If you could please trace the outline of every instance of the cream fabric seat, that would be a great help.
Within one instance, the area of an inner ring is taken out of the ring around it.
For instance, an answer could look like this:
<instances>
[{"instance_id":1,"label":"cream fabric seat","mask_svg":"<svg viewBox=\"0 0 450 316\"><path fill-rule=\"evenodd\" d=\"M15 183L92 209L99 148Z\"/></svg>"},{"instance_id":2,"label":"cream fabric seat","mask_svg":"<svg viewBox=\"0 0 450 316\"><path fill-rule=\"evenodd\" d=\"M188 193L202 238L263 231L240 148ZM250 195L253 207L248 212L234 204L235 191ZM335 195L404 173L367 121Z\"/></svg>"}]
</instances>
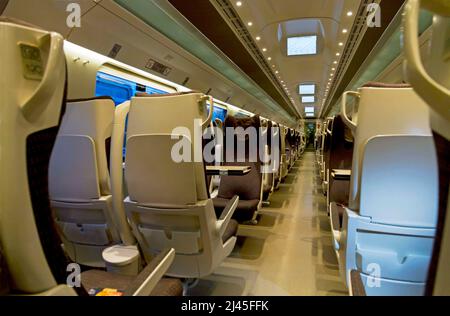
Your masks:
<instances>
[{"instance_id":1,"label":"cream fabric seat","mask_svg":"<svg viewBox=\"0 0 450 316\"><path fill-rule=\"evenodd\" d=\"M280 166L280 183L283 182L288 174L289 170L289 158L287 155L287 147L288 145L286 141L287 136L288 132L289 131L287 127L280 125L280 133L281 137L280 148L281 155Z\"/></svg>"},{"instance_id":2,"label":"cream fabric seat","mask_svg":"<svg viewBox=\"0 0 450 316\"><path fill-rule=\"evenodd\" d=\"M186 278L197 278L211 274L216 268L233 250L236 240L235 234L229 234L230 220L239 201L238 197L233 198L228 204L220 218L216 217L215 210L206 185L205 168L202 155L202 132L211 122L213 108L207 116L206 100L213 104L212 98L194 92L174 94L134 97L129 106L125 169L125 179L129 195L125 200L125 208L134 233L147 261L167 247L174 248L176 253L174 262L167 275ZM226 240L222 240L225 234L231 237ZM183 150L179 144L184 144Z\"/></svg>"},{"instance_id":3,"label":"cream fabric seat","mask_svg":"<svg viewBox=\"0 0 450 316\"><path fill-rule=\"evenodd\" d=\"M368 295L423 295L425 282L434 239L437 217L438 177L436 155L428 119L429 114L426 105L408 85L388 85L373 83L360 88L358 93L352 93L359 99L358 120L357 125L348 119L345 108L346 97L349 93L344 94L342 114L345 122L353 130L355 141L348 208L344 212L341 232L334 232L335 245L339 254L340 270L346 282L350 284L350 271L359 270Z\"/></svg>"},{"instance_id":4,"label":"cream fabric seat","mask_svg":"<svg viewBox=\"0 0 450 316\"><path fill-rule=\"evenodd\" d=\"M69 287L70 281L76 279L76 265L71 265L61 246L61 239L56 231L48 193L48 170L50 158L66 102L65 98L67 85L66 68L62 36L56 33L47 32L16 20L0 17L0 68L4 71L0 77L0 97L3 103L0 107L0 174L0 219L0 294L55 296L87 295L82 287L89 277L82 277L80 287ZM135 278L130 278L120 284L124 285L125 295L139 295L146 296L151 294L168 295L180 294L181 285L179 280L167 280L159 281L174 257L174 249L167 249L152 264L148 266ZM42 71L24 72L24 65L42 66ZM114 283L123 279L119 276L104 272L104 276ZM97 288L103 285L91 279L90 286ZM14 178L14 186L9 182Z\"/></svg>"},{"instance_id":5,"label":"cream fabric seat","mask_svg":"<svg viewBox=\"0 0 450 316\"><path fill-rule=\"evenodd\" d=\"M113 100L106 97L72 101L68 101L66 112L63 118L50 161L49 178L49 189L52 207L64 244L65 249L73 261L87 266L98 267L103 267L102 251L113 244L120 244L120 235L116 227L112 206L112 197L110 189L110 179L108 165L109 149L107 145L111 138L115 107Z\"/></svg>"}]
</instances>

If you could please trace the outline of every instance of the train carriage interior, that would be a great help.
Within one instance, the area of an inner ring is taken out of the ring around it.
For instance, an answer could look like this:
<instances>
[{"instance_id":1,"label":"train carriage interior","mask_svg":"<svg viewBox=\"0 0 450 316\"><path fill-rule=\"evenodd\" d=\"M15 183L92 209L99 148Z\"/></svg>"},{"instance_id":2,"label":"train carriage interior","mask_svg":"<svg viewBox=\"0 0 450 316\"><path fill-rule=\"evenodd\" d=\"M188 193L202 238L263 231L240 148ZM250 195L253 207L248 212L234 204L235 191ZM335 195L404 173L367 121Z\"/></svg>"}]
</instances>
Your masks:
<instances>
[{"instance_id":1,"label":"train carriage interior","mask_svg":"<svg viewBox=\"0 0 450 316\"><path fill-rule=\"evenodd\" d=\"M450 0L75 0L0 0L0 294L7 296L227 296L450 296L449 142L450 134Z\"/></svg>"}]
</instances>

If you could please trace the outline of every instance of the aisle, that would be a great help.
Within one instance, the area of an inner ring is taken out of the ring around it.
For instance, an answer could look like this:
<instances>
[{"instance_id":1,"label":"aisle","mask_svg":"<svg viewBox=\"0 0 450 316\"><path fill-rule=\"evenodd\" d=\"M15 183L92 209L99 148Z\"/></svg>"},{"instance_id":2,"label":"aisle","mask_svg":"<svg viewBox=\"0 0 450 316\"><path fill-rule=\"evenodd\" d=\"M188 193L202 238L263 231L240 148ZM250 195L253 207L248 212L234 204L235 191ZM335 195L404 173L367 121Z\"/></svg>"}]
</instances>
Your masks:
<instances>
[{"instance_id":1,"label":"aisle","mask_svg":"<svg viewBox=\"0 0 450 316\"><path fill-rule=\"evenodd\" d=\"M233 253L215 274L229 275L225 277L216 275L201 281L194 294L211 295L237 295L241 294L262 296L271 295L347 295L347 291L339 276L336 258L331 245L331 236L326 207L326 199L322 193L318 174L316 168L314 152L306 152L301 160L293 167L284 184L272 195L271 205L261 210L262 217L257 228L240 229L239 234L253 234L258 237L240 237ZM238 294L239 289L244 292Z\"/></svg>"}]
</instances>

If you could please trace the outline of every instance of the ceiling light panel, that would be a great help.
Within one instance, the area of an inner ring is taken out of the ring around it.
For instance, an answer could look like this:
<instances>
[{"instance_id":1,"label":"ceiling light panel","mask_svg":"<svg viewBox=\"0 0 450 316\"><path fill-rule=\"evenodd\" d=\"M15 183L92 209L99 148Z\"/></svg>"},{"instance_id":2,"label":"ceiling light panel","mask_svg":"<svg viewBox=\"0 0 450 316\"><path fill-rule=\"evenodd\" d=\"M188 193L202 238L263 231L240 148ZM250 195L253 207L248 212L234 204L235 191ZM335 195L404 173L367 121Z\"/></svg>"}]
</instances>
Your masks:
<instances>
[{"instance_id":1,"label":"ceiling light panel","mask_svg":"<svg viewBox=\"0 0 450 316\"><path fill-rule=\"evenodd\" d=\"M303 96L302 99L302 103L314 103L315 101L315 96Z\"/></svg>"},{"instance_id":2,"label":"ceiling light panel","mask_svg":"<svg viewBox=\"0 0 450 316\"><path fill-rule=\"evenodd\" d=\"M315 84L300 84L299 87L299 94L302 95L312 95L316 93L315 90Z\"/></svg>"},{"instance_id":3,"label":"ceiling light panel","mask_svg":"<svg viewBox=\"0 0 450 316\"><path fill-rule=\"evenodd\" d=\"M287 38L287 56L293 56L310 55L317 54L317 35L309 36L293 37Z\"/></svg>"}]
</instances>

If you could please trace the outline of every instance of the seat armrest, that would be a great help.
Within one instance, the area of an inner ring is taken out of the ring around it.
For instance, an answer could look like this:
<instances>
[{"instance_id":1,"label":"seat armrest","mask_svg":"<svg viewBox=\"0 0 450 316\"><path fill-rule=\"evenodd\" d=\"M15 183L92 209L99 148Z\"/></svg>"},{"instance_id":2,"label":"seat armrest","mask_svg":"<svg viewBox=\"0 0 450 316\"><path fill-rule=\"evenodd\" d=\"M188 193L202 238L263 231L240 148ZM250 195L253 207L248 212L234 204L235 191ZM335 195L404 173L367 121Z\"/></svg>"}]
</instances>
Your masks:
<instances>
[{"instance_id":1,"label":"seat armrest","mask_svg":"<svg viewBox=\"0 0 450 316\"><path fill-rule=\"evenodd\" d=\"M351 286L350 287L350 295L353 296L367 296L360 272L356 270L352 270L350 273Z\"/></svg>"},{"instance_id":2,"label":"seat armrest","mask_svg":"<svg viewBox=\"0 0 450 316\"><path fill-rule=\"evenodd\" d=\"M170 267L175 257L175 250L173 248L163 251L150 262L133 281L127 288L124 293L124 296L149 296L157 284L161 279Z\"/></svg>"},{"instance_id":3,"label":"seat armrest","mask_svg":"<svg viewBox=\"0 0 450 316\"><path fill-rule=\"evenodd\" d=\"M223 236L224 233L239 203L239 196L235 195L228 203L217 222L216 223L216 229L219 235L219 236Z\"/></svg>"}]
</instances>

